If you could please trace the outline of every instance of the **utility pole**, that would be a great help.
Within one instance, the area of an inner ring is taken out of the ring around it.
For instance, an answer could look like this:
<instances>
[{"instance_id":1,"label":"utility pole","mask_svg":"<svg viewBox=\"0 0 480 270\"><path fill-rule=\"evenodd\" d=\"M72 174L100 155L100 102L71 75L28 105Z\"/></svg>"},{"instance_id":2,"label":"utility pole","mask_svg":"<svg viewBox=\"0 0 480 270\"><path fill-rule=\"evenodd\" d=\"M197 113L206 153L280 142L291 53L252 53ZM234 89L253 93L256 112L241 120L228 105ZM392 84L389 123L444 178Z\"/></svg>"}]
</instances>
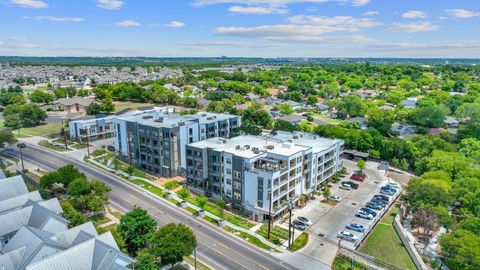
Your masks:
<instances>
[{"instance_id":1,"label":"utility pole","mask_svg":"<svg viewBox=\"0 0 480 270\"><path fill-rule=\"evenodd\" d=\"M26 148L26 144L22 142L20 143L18 143L17 146L19 148L21 160L22 170L22 176L25 172L24 163L23 157L23 154L22 149L25 148Z\"/></svg>"},{"instance_id":2,"label":"utility pole","mask_svg":"<svg viewBox=\"0 0 480 270\"><path fill-rule=\"evenodd\" d=\"M84 128L86 137L87 149L87 155L89 159L90 157L90 153L89 144L89 140L88 129L86 128Z\"/></svg>"},{"instance_id":3,"label":"utility pole","mask_svg":"<svg viewBox=\"0 0 480 270\"><path fill-rule=\"evenodd\" d=\"M194 257L195 261L194 259L194 264L195 270L197 270L197 260L196 251L196 247L194 250Z\"/></svg>"},{"instance_id":4,"label":"utility pole","mask_svg":"<svg viewBox=\"0 0 480 270\"><path fill-rule=\"evenodd\" d=\"M268 239L270 239L271 230L272 216L272 191L270 188L269 193L269 213L268 230Z\"/></svg>"},{"instance_id":5,"label":"utility pole","mask_svg":"<svg viewBox=\"0 0 480 270\"><path fill-rule=\"evenodd\" d=\"M62 119L62 132L64 137L65 149L68 149L68 145L67 138L64 127L64 122Z\"/></svg>"},{"instance_id":6,"label":"utility pole","mask_svg":"<svg viewBox=\"0 0 480 270\"><path fill-rule=\"evenodd\" d=\"M292 215L293 205L293 201L292 203L291 199L288 205L289 213L289 222L288 239L288 249L291 249L291 229L292 225L291 221Z\"/></svg>"}]
</instances>

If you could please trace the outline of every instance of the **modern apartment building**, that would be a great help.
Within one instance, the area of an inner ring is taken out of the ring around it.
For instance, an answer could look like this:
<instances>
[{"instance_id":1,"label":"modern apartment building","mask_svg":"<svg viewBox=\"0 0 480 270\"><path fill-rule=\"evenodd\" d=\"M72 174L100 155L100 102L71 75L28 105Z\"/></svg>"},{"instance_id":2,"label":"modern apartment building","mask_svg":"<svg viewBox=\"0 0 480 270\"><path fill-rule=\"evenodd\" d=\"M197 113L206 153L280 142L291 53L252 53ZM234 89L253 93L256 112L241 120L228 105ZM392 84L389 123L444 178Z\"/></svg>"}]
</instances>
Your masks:
<instances>
[{"instance_id":1,"label":"modern apartment building","mask_svg":"<svg viewBox=\"0 0 480 270\"><path fill-rule=\"evenodd\" d=\"M73 140L79 140L85 142L87 141L87 136L90 142L106 139L113 138L115 135L115 131L113 127L113 120L118 118L127 117L133 117L152 116L157 117L168 111L173 111L173 109L169 109L161 107L150 107L128 112L123 115L113 115L104 117L84 119L75 120L70 122L69 125L70 138Z\"/></svg>"},{"instance_id":2,"label":"modern apartment building","mask_svg":"<svg viewBox=\"0 0 480 270\"><path fill-rule=\"evenodd\" d=\"M209 196L226 198L236 210L242 211L250 215L252 219L259 221L267 219L270 214L275 218L286 211L288 202L296 203L301 194L309 194L341 169L341 162L339 157L342 150L343 141L326 139L306 133L291 133L279 132L271 136L266 137L256 136L240 136L229 139L219 138L213 138L187 145L186 152L187 183L195 191Z\"/></svg>"},{"instance_id":3,"label":"modern apartment building","mask_svg":"<svg viewBox=\"0 0 480 270\"><path fill-rule=\"evenodd\" d=\"M120 156L126 161L133 163L138 167L151 173L165 177L172 177L183 174L186 166L185 149L187 144L215 137L221 137L228 138L231 132L240 126L241 122L241 117L232 115L212 113L199 113L191 115L181 115L173 113L165 113L158 115L139 115L116 118L113 122L115 129L115 146Z\"/></svg>"}]
</instances>

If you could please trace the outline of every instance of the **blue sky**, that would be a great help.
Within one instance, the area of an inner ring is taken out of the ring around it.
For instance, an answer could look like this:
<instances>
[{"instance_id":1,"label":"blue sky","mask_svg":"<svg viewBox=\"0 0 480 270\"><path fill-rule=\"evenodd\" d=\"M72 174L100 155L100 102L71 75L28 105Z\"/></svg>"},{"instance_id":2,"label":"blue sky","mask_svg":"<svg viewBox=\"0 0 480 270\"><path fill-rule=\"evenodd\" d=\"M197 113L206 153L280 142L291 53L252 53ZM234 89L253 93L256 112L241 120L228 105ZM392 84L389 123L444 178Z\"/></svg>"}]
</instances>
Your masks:
<instances>
[{"instance_id":1,"label":"blue sky","mask_svg":"<svg viewBox=\"0 0 480 270\"><path fill-rule=\"evenodd\" d=\"M480 0L475 0L0 0L0 55L51 56L147 56L170 57L213 56L270 57L457 57L480 58Z\"/></svg>"}]
</instances>

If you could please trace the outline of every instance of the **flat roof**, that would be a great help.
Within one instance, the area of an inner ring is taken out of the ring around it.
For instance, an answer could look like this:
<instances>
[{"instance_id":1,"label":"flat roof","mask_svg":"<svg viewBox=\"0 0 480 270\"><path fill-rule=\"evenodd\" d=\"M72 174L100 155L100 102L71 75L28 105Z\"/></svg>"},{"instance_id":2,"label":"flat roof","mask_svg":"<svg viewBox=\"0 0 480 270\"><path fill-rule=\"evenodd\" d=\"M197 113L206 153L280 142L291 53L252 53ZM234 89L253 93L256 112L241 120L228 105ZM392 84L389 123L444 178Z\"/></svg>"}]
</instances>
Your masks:
<instances>
[{"instance_id":1,"label":"flat roof","mask_svg":"<svg viewBox=\"0 0 480 270\"><path fill-rule=\"evenodd\" d=\"M188 145L199 148L211 148L220 151L227 152L237 156L248 158L252 158L257 156L261 156L264 152L286 156L290 156L302 151L308 150L309 147L283 142L277 139L267 137L247 135L239 136L229 139L218 138L213 138L190 144ZM254 152L252 148L257 148L260 152Z\"/></svg>"},{"instance_id":2,"label":"flat roof","mask_svg":"<svg viewBox=\"0 0 480 270\"><path fill-rule=\"evenodd\" d=\"M291 141L296 144L306 146L312 148L312 151L316 153L326 150L337 144L342 142L342 140L336 139L330 139L321 137L313 134L302 132L296 132L292 133L283 131L277 131L275 135L271 135L271 137L282 141Z\"/></svg>"}]
</instances>

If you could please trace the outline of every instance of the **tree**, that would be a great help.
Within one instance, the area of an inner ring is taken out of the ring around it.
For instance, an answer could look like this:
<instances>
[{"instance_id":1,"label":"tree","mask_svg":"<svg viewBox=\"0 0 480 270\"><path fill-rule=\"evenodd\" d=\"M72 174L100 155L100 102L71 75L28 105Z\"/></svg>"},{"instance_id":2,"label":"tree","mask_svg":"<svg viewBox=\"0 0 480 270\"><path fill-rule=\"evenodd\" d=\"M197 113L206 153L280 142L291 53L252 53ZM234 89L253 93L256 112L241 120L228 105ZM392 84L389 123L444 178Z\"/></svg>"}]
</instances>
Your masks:
<instances>
[{"instance_id":1,"label":"tree","mask_svg":"<svg viewBox=\"0 0 480 270\"><path fill-rule=\"evenodd\" d=\"M134 269L141 270L156 270L161 269L155 260L155 257L151 254L149 248L144 248L146 249L141 250L138 254L135 261L135 265Z\"/></svg>"},{"instance_id":2,"label":"tree","mask_svg":"<svg viewBox=\"0 0 480 270\"><path fill-rule=\"evenodd\" d=\"M66 200L61 202L61 206L64 212L63 211L63 216L68 220L69 220L71 226L78 226L88 221L87 217L75 209L69 200Z\"/></svg>"},{"instance_id":3,"label":"tree","mask_svg":"<svg viewBox=\"0 0 480 270\"><path fill-rule=\"evenodd\" d=\"M115 105L113 104L112 99L111 97L106 97L106 98L102 100L102 102L100 106L101 108L101 112L107 114L113 113L115 109Z\"/></svg>"},{"instance_id":4,"label":"tree","mask_svg":"<svg viewBox=\"0 0 480 270\"><path fill-rule=\"evenodd\" d=\"M309 95L307 98L307 104L313 105L318 102L318 101L317 97L313 95Z\"/></svg>"},{"instance_id":5,"label":"tree","mask_svg":"<svg viewBox=\"0 0 480 270\"><path fill-rule=\"evenodd\" d=\"M125 168L125 172L131 176L133 175L135 171L135 167L131 165L130 165Z\"/></svg>"},{"instance_id":6,"label":"tree","mask_svg":"<svg viewBox=\"0 0 480 270\"><path fill-rule=\"evenodd\" d=\"M445 234L440 237L440 244L442 248L442 254L445 259L445 263L451 270L475 270L480 269L480 236L469 231L461 229L459 229L452 233Z\"/></svg>"},{"instance_id":7,"label":"tree","mask_svg":"<svg viewBox=\"0 0 480 270\"><path fill-rule=\"evenodd\" d=\"M372 127L376 129L381 133L384 135L386 135L390 129L395 120L394 119L394 112L391 110L381 110L377 108L373 107L367 111L368 124L368 127Z\"/></svg>"},{"instance_id":8,"label":"tree","mask_svg":"<svg viewBox=\"0 0 480 270\"><path fill-rule=\"evenodd\" d=\"M148 240L151 238L157 224L155 220L147 213L147 211L137 207L135 207L132 211L121 217L120 222L117 228L118 231L124 240L125 242L126 248L130 255L135 255L141 249L147 246Z\"/></svg>"},{"instance_id":9,"label":"tree","mask_svg":"<svg viewBox=\"0 0 480 270\"><path fill-rule=\"evenodd\" d=\"M51 188L52 184L58 183L62 184L66 187L73 181L77 179L82 179L86 180L86 176L82 173L75 167L72 165L67 165L58 169L57 171L51 172L43 176L40 180L40 186L43 188Z\"/></svg>"},{"instance_id":10,"label":"tree","mask_svg":"<svg viewBox=\"0 0 480 270\"><path fill-rule=\"evenodd\" d=\"M347 118L366 115L365 114L366 110L366 107L362 99L357 95L352 94L347 96L342 99L338 106L338 110L342 113L347 116Z\"/></svg>"},{"instance_id":11,"label":"tree","mask_svg":"<svg viewBox=\"0 0 480 270\"><path fill-rule=\"evenodd\" d=\"M299 129L299 127L287 121L283 120L277 120L274 125L274 131L279 130L291 132L300 130Z\"/></svg>"},{"instance_id":12,"label":"tree","mask_svg":"<svg viewBox=\"0 0 480 270\"><path fill-rule=\"evenodd\" d=\"M196 201L198 205L201 209L204 209L205 206L208 202L208 198L205 196L198 196L196 199Z\"/></svg>"},{"instance_id":13,"label":"tree","mask_svg":"<svg viewBox=\"0 0 480 270\"><path fill-rule=\"evenodd\" d=\"M427 245L430 239L430 232L438 228L438 218L436 214L434 209L430 208L423 207L414 212L413 219L412 221L415 226L423 229L423 242Z\"/></svg>"},{"instance_id":14,"label":"tree","mask_svg":"<svg viewBox=\"0 0 480 270\"><path fill-rule=\"evenodd\" d=\"M177 195L184 201L190 196L190 192L189 189L185 188L181 189L181 190L177 192Z\"/></svg>"},{"instance_id":15,"label":"tree","mask_svg":"<svg viewBox=\"0 0 480 270\"><path fill-rule=\"evenodd\" d=\"M223 198L219 198L216 202L217 207L219 208L222 214L223 214L224 208L225 210L226 203L224 199Z\"/></svg>"},{"instance_id":16,"label":"tree","mask_svg":"<svg viewBox=\"0 0 480 270\"><path fill-rule=\"evenodd\" d=\"M474 159L480 162L480 140L473 138L466 138L461 141L459 147L459 152L463 154L466 157Z\"/></svg>"},{"instance_id":17,"label":"tree","mask_svg":"<svg viewBox=\"0 0 480 270\"><path fill-rule=\"evenodd\" d=\"M17 141L12 132L10 129L3 129L1 130L0 131L0 146L2 149L5 145L6 144L12 144L16 142Z\"/></svg>"},{"instance_id":18,"label":"tree","mask_svg":"<svg viewBox=\"0 0 480 270\"><path fill-rule=\"evenodd\" d=\"M93 115L100 114L102 112L102 108L101 105L95 102L92 103L86 107L86 111L88 115Z\"/></svg>"},{"instance_id":19,"label":"tree","mask_svg":"<svg viewBox=\"0 0 480 270\"><path fill-rule=\"evenodd\" d=\"M322 194L325 199L328 200L329 200L329 199L331 195L331 191L329 187L327 186L326 185L323 189L323 194Z\"/></svg>"},{"instance_id":20,"label":"tree","mask_svg":"<svg viewBox=\"0 0 480 270\"><path fill-rule=\"evenodd\" d=\"M5 121L5 125L16 128L21 127L28 127L35 126L46 119L47 115L45 111L40 108L37 104L32 103L27 105L16 104L8 105L4 110Z\"/></svg>"},{"instance_id":21,"label":"tree","mask_svg":"<svg viewBox=\"0 0 480 270\"><path fill-rule=\"evenodd\" d=\"M160 259L162 265L173 265L182 261L184 256L188 256L192 254L197 245L197 241L192 229L183 224L175 224L171 223L162 227L155 232L150 240L150 251L153 256Z\"/></svg>"},{"instance_id":22,"label":"tree","mask_svg":"<svg viewBox=\"0 0 480 270\"><path fill-rule=\"evenodd\" d=\"M43 103L47 104L52 102L55 98L55 96L49 93L39 90L35 90L32 94L29 95L29 97L32 102L39 103Z\"/></svg>"},{"instance_id":23,"label":"tree","mask_svg":"<svg viewBox=\"0 0 480 270\"><path fill-rule=\"evenodd\" d=\"M67 193L72 196L78 196L85 195L91 192L92 188L90 184L87 180L82 178L78 178L69 183L68 187L67 188Z\"/></svg>"},{"instance_id":24,"label":"tree","mask_svg":"<svg viewBox=\"0 0 480 270\"><path fill-rule=\"evenodd\" d=\"M283 104L278 105L278 109L281 114L284 115L288 115L293 113L294 111L290 106L290 105L285 103Z\"/></svg>"},{"instance_id":25,"label":"tree","mask_svg":"<svg viewBox=\"0 0 480 270\"><path fill-rule=\"evenodd\" d=\"M439 105L431 107L424 107L418 108L415 112L412 117L413 122L418 125L429 128L433 128L442 126L445 118L448 112L448 108L442 105Z\"/></svg>"},{"instance_id":26,"label":"tree","mask_svg":"<svg viewBox=\"0 0 480 270\"><path fill-rule=\"evenodd\" d=\"M362 171L365 169L366 163L364 159L359 159L357 163L357 166L361 172Z\"/></svg>"}]
</instances>

